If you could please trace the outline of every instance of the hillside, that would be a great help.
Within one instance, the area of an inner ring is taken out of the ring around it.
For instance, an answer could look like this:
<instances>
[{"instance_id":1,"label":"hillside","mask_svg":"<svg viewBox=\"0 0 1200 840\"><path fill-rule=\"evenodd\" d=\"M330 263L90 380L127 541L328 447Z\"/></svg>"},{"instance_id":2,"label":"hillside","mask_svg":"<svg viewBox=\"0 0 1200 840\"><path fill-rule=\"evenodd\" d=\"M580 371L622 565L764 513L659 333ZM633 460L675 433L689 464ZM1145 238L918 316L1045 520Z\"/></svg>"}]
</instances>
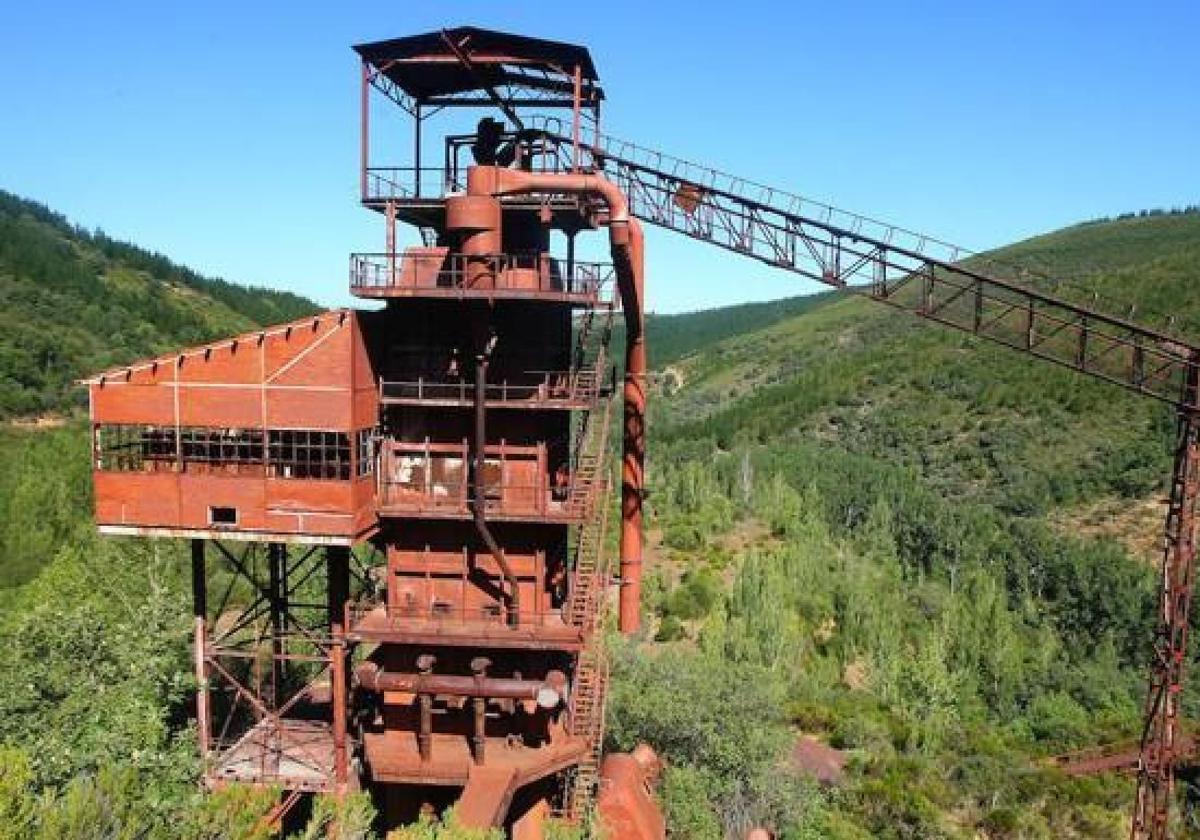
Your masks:
<instances>
[{"instance_id":1,"label":"hillside","mask_svg":"<svg viewBox=\"0 0 1200 840\"><path fill-rule=\"evenodd\" d=\"M0 191L0 327L0 419L49 412L64 412L80 405L85 395L71 383L81 375L141 357L263 325L301 317L318 309L316 304L294 294L244 286L203 277L161 255L70 224L64 217L37 203Z\"/></svg>"},{"instance_id":2,"label":"hillside","mask_svg":"<svg viewBox=\"0 0 1200 840\"><path fill-rule=\"evenodd\" d=\"M763 442L789 437L833 442L851 451L913 466L941 491L990 501L1014 513L1031 513L1090 500L1107 492L1135 498L1157 489L1167 470L1172 423L1168 412L1149 401L957 333L905 317L865 300L845 299L763 329L746 332L675 362L687 385L661 404L660 422L691 434L713 435L724 448L738 440ZM1007 263L1057 271L1073 279L1058 290L1066 296L1090 298L1092 292L1125 315L1134 300L1138 319L1195 335L1200 329L1200 301L1194 282L1200 274L1200 213L1148 216L1081 225L1031 239L994 252Z\"/></svg>"},{"instance_id":3,"label":"hillside","mask_svg":"<svg viewBox=\"0 0 1200 840\"><path fill-rule=\"evenodd\" d=\"M793 319L837 299L837 291L770 301L750 303L672 315L648 313L647 320L649 365L659 370L679 359L704 349L710 349L727 339L746 333L760 331L785 320ZM613 358L621 358L620 352L615 352Z\"/></svg>"}]
</instances>

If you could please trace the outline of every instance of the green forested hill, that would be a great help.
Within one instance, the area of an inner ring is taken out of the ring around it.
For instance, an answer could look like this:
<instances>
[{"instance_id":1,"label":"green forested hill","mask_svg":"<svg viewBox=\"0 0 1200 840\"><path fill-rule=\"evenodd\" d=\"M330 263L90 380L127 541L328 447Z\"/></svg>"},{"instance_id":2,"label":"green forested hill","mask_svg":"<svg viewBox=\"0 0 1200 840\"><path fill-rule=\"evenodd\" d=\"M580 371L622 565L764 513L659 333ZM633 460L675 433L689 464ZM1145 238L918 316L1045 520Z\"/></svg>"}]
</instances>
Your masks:
<instances>
[{"instance_id":1,"label":"green forested hill","mask_svg":"<svg viewBox=\"0 0 1200 840\"><path fill-rule=\"evenodd\" d=\"M130 360L263 325L298 318L317 310L316 304L295 294L248 287L203 277L155 253L73 226L62 216L37 203L0 191L0 386L0 418L51 411L64 411L81 402L83 394L71 384L79 376Z\"/></svg>"},{"instance_id":2,"label":"green forested hill","mask_svg":"<svg viewBox=\"0 0 1200 840\"><path fill-rule=\"evenodd\" d=\"M758 302L672 315L647 314L647 322L649 363L659 369L679 359L738 335L762 330L777 323L816 309L838 297L836 291L764 302ZM621 358L619 351L613 358Z\"/></svg>"},{"instance_id":3,"label":"green forested hill","mask_svg":"<svg viewBox=\"0 0 1200 840\"><path fill-rule=\"evenodd\" d=\"M660 423L713 437L724 447L739 441L817 440L835 442L851 451L910 465L943 492L986 499L1014 513L1030 513L1082 502L1110 492L1138 498L1159 486L1168 465L1171 416L1159 405L1104 384L859 299L845 299L763 329L745 332L675 362L685 385L661 403ZM1064 296L1092 298L1149 323L1192 336L1200 334L1200 212L1143 216L1081 225L1029 240L994 252L1009 264L1031 265L1072 279L1057 288Z\"/></svg>"}]
</instances>

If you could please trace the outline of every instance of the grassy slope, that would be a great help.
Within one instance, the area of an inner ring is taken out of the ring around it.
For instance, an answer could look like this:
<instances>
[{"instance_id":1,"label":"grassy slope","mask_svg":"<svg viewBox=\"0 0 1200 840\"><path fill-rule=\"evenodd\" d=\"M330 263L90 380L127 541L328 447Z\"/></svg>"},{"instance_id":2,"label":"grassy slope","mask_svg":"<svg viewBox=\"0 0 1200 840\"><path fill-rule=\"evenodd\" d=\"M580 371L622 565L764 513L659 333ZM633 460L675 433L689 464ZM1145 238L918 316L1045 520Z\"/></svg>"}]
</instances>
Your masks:
<instances>
[{"instance_id":1,"label":"grassy slope","mask_svg":"<svg viewBox=\"0 0 1200 840\"><path fill-rule=\"evenodd\" d=\"M1170 413L1149 401L957 333L907 318L863 300L848 299L715 344L677 362L686 383L661 409L658 421L673 434L713 434L726 445L735 439L776 440L792 435L836 442L846 449L912 465L944 491L983 497L1013 512L1026 513L1081 502L1109 492L1139 497L1155 489L1167 470ZM1086 298L1080 287L1099 290L1103 302L1137 300L1137 316L1160 324L1175 315L1175 328L1194 334L1200 307L1194 280L1200 273L1200 213L1085 224L1031 239L996 252L1004 259L1064 273L1078 280L1062 293Z\"/></svg>"},{"instance_id":2,"label":"grassy slope","mask_svg":"<svg viewBox=\"0 0 1200 840\"><path fill-rule=\"evenodd\" d=\"M0 418L50 411L63 411L79 404L84 395L71 385L77 377L108 366L261 325L299 318L318 309L315 303L293 294L246 287L200 276L160 255L75 227L45 207L0 191L0 326Z\"/></svg>"}]
</instances>

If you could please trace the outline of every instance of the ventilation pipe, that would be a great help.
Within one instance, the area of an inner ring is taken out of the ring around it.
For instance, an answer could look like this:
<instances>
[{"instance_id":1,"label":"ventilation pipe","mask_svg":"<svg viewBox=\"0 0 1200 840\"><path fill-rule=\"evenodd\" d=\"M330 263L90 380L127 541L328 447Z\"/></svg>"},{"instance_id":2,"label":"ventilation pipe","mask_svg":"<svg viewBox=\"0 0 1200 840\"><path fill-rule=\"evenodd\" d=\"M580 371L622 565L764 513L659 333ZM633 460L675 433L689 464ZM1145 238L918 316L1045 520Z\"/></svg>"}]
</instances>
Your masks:
<instances>
[{"instance_id":1,"label":"ventilation pipe","mask_svg":"<svg viewBox=\"0 0 1200 840\"><path fill-rule=\"evenodd\" d=\"M416 694L446 695L460 697L482 696L486 698L533 701L543 709L556 709L568 696L568 682L565 674L557 670L548 671L544 679L525 679L518 677L490 677L482 675L441 675L432 673L431 667L413 672L389 671L374 661L368 661L359 665L355 671L358 684L365 690L376 692L392 691Z\"/></svg>"},{"instance_id":2,"label":"ventilation pipe","mask_svg":"<svg viewBox=\"0 0 1200 840\"><path fill-rule=\"evenodd\" d=\"M474 397L474 408L475 414L472 510L474 524L480 537L498 565L510 591L508 622L511 626L520 622L520 597L519 586L503 552L487 524L485 513L486 491L484 484L486 433L486 379L488 360L495 343L494 335L486 343L476 358Z\"/></svg>"},{"instance_id":3,"label":"ventilation pipe","mask_svg":"<svg viewBox=\"0 0 1200 840\"><path fill-rule=\"evenodd\" d=\"M467 195L496 197L532 193L553 193L594 197L607 206L610 243L626 327L626 350L623 388L622 521L620 556L620 574L619 629L626 634L636 632L640 622L640 596L642 567L642 512L644 493L646 382L646 351L644 339L644 242L641 226L629 213L628 202L618 186L605 178L589 174L540 173L477 165L468 170Z\"/></svg>"}]
</instances>

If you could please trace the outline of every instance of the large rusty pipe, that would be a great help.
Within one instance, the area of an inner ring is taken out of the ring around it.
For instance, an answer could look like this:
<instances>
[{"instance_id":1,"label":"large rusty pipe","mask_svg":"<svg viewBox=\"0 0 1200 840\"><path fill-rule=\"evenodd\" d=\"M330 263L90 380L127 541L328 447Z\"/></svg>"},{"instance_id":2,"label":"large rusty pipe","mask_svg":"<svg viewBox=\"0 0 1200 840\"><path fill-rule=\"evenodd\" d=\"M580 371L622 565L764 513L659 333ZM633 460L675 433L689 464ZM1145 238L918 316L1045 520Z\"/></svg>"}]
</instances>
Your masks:
<instances>
[{"instance_id":1,"label":"large rusty pipe","mask_svg":"<svg viewBox=\"0 0 1200 840\"><path fill-rule=\"evenodd\" d=\"M487 699L477 693L472 700L474 715L474 733L472 738L473 754L475 762L480 765L485 764L486 734L486 721ZM475 657L470 662L473 678L478 684L487 678L487 670L492 661L486 657Z\"/></svg>"},{"instance_id":2,"label":"large rusty pipe","mask_svg":"<svg viewBox=\"0 0 1200 840\"><path fill-rule=\"evenodd\" d=\"M423 693L418 697L419 711L418 748L420 757L423 762L432 761L433 729L432 711L433 699L433 694ZM430 654L422 654L417 657L416 664L421 676L429 676L436 661L436 657ZM361 666L356 671L356 677L361 676L362 670Z\"/></svg>"},{"instance_id":3,"label":"large rusty pipe","mask_svg":"<svg viewBox=\"0 0 1200 840\"><path fill-rule=\"evenodd\" d=\"M472 702L474 723L473 727L472 746L473 757L476 764L481 765L485 763L486 739L486 718L487 700L481 697L475 697Z\"/></svg>"},{"instance_id":4,"label":"large rusty pipe","mask_svg":"<svg viewBox=\"0 0 1200 840\"><path fill-rule=\"evenodd\" d=\"M601 176L579 173L540 173L477 165L468 169L467 190L469 195L503 196L539 192L595 196L607 205L610 241L626 325L626 350L623 388L622 521L620 557L621 581L618 628L626 634L636 632L640 623L640 599L642 564L642 513L644 494L645 423L646 399L646 355L644 329L644 239L640 223L629 215L628 201L617 185Z\"/></svg>"},{"instance_id":5,"label":"large rusty pipe","mask_svg":"<svg viewBox=\"0 0 1200 840\"><path fill-rule=\"evenodd\" d=\"M519 586L503 552L487 524L485 513L486 499L484 483L486 432L486 386L487 350L477 355L476 364L474 398L475 421L473 494L471 507L476 530L496 562L510 590L510 600L508 618L510 624L518 624L520 617L520 597Z\"/></svg>"},{"instance_id":6,"label":"large rusty pipe","mask_svg":"<svg viewBox=\"0 0 1200 840\"><path fill-rule=\"evenodd\" d=\"M426 763L432 759L433 728L432 713L433 695L426 693L419 695L419 716L418 749L421 760Z\"/></svg>"},{"instance_id":7,"label":"large rusty pipe","mask_svg":"<svg viewBox=\"0 0 1200 840\"><path fill-rule=\"evenodd\" d=\"M616 184L601 176L583 173L544 173L488 166L473 166L468 168L467 195L500 197L538 192L594 196L603 201L608 210L610 233L610 239L615 245L625 246L628 242L630 216L627 198Z\"/></svg>"},{"instance_id":8,"label":"large rusty pipe","mask_svg":"<svg viewBox=\"0 0 1200 840\"><path fill-rule=\"evenodd\" d=\"M359 665L355 672L358 683L364 689L375 692L399 692L422 695L437 695L537 701L543 708L556 708L565 696L567 680L561 671L550 671L544 680L387 671L374 662L367 661Z\"/></svg>"},{"instance_id":9,"label":"large rusty pipe","mask_svg":"<svg viewBox=\"0 0 1200 840\"><path fill-rule=\"evenodd\" d=\"M625 253L629 261L628 274L637 303L636 314L631 318L629 306L625 308L626 336L626 352L623 388L623 422L620 565L621 583L618 614L620 630L626 634L636 632L640 624L640 602L643 550L642 538L644 489L644 466L646 446L646 371L647 363L644 331L643 294L643 253L644 241L640 224L635 218L628 221L630 237Z\"/></svg>"}]
</instances>

